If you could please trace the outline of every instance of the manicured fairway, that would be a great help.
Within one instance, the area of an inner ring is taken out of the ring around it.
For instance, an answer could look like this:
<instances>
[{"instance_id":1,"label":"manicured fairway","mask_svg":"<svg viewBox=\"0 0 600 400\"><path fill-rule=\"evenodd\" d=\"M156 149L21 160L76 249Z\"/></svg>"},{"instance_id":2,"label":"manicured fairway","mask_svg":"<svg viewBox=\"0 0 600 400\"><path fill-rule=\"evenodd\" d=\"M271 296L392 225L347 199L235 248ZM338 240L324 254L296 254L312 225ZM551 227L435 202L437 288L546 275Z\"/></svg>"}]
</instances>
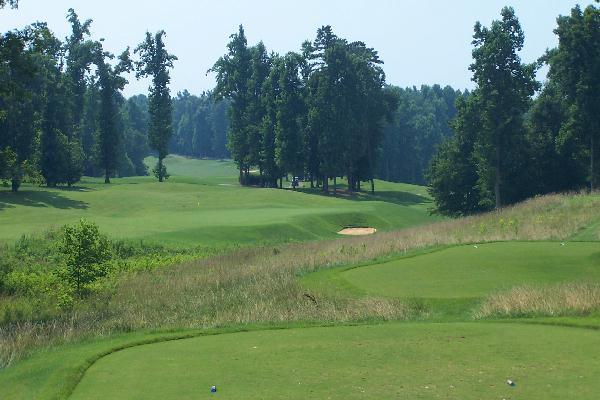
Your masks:
<instances>
[{"instance_id":1,"label":"manicured fairway","mask_svg":"<svg viewBox=\"0 0 600 400\"><path fill-rule=\"evenodd\" d=\"M538 284L577 280L600 281L600 244L588 242L568 242L563 245L557 242L503 242L475 245L459 246L409 258L400 259L390 262L351 269L341 273L341 277L352 285L370 294L397 297L446 298L458 298L479 297L496 290L508 289L516 285L531 284Z\"/></svg>"},{"instance_id":2,"label":"manicured fairway","mask_svg":"<svg viewBox=\"0 0 600 400\"><path fill-rule=\"evenodd\" d=\"M373 226L381 230L400 228L436 220L428 214L427 208L431 205L423 187L399 184L380 183L380 191L374 197L367 195L347 197L322 196L312 192L241 187L236 182L237 172L231 162L187 159L182 157L169 157L166 162L172 177L162 184L149 177L114 179L112 185L105 185L102 180L87 178L74 189L53 189L25 186L17 195L0 188L0 240L14 240L25 234L29 234L75 222L82 217L95 221L105 233L114 238L156 241L180 245L209 246L333 238L338 230L348 225L362 225Z\"/></svg>"},{"instance_id":3,"label":"manicured fairway","mask_svg":"<svg viewBox=\"0 0 600 400\"><path fill-rule=\"evenodd\" d=\"M72 399L380 399L596 399L600 389L600 369L600 332L586 329L508 323L396 324L368 326L296 329L229 334L167 342L127 349L105 357L92 366L76 389ZM208 391L212 384L219 388L214 396ZM507 378L517 383L514 387L507 385Z\"/></svg>"}]
</instances>

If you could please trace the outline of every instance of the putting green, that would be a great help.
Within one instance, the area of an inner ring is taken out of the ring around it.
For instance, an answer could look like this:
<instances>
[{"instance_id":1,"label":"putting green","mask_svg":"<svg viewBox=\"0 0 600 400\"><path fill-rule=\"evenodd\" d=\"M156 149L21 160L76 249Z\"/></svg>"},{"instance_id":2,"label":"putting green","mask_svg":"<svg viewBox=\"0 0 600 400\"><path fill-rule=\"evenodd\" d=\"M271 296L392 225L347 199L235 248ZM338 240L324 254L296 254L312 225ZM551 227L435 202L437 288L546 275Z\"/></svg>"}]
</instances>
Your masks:
<instances>
[{"instance_id":1,"label":"putting green","mask_svg":"<svg viewBox=\"0 0 600 400\"><path fill-rule=\"evenodd\" d=\"M394 297L449 298L469 298L483 296L493 291L507 289L517 285L550 283L579 280L600 281L600 244L588 242L568 242L563 245L557 242L500 242L487 244L459 246L412 257L352 269L341 272L341 277L352 285L369 294Z\"/></svg>"},{"instance_id":2,"label":"putting green","mask_svg":"<svg viewBox=\"0 0 600 400\"><path fill-rule=\"evenodd\" d=\"M599 331L575 328L507 323L402 324L396 323L370 326L295 329L228 334L175 341L130 348L102 358L89 369L73 394L72 399L195 399L210 398L233 399L379 399L401 398L446 399L567 399L596 399L600 389L600 353L595 351L600 343ZM214 396L208 391L215 384L219 391ZM517 383L513 388L507 384L507 378Z\"/></svg>"}]
</instances>

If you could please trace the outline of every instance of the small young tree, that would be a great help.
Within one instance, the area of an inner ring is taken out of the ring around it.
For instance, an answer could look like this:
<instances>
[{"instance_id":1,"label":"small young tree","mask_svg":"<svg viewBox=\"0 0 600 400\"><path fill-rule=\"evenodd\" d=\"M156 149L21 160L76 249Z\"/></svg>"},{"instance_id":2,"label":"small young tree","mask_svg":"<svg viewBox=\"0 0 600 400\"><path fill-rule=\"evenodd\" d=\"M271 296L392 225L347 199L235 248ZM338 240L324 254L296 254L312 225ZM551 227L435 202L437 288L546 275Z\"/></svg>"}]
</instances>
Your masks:
<instances>
[{"instance_id":1,"label":"small young tree","mask_svg":"<svg viewBox=\"0 0 600 400\"><path fill-rule=\"evenodd\" d=\"M111 258L110 244L107 238L99 232L98 226L94 223L81 219L77 225L64 227L64 236L61 243L60 248L65 258L65 263L66 269L65 273L67 281L73 288L78 297L81 297L85 285L92 283L101 277L105 276L107 272L106 264Z\"/></svg>"}]
</instances>

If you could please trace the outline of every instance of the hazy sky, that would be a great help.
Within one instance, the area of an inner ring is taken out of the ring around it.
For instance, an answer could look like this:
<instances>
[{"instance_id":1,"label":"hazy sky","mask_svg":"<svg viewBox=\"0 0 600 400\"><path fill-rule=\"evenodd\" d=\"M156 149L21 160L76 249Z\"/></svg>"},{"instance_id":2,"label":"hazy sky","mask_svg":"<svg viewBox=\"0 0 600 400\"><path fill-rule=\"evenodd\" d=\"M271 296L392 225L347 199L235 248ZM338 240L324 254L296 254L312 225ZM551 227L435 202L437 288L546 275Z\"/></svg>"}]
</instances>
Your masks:
<instances>
[{"instance_id":1,"label":"hazy sky","mask_svg":"<svg viewBox=\"0 0 600 400\"><path fill-rule=\"evenodd\" d=\"M383 61L388 83L403 86L440 83L462 89L472 87L471 76L467 68L471 61L471 39L474 23L478 20L487 26L494 19L498 19L501 8L505 5L513 5L525 31L526 41L522 57L528 63L540 56L546 48L555 46L556 38L553 32L557 15L566 15L575 4L588 5L592 1L554 0L455 0L451 1L405 0L308 0L296 1L274 0L211 0L143 0L20 0L19 10L0 10L0 31L19 28L35 21L45 21L61 39L69 34L69 25L66 19L67 10L73 7L82 19L93 18L92 33L94 38L105 38L105 49L119 54L127 46L135 47L143 38L147 30L153 32L163 28L167 33L167 49L179 58L172 73L172 93L185 89L195 94L214 87L214 75L205 73L221 55L225 53L229 35L237 30L238 24L243 24L250 44L262 40L270 51L281 53L298 49L304 40L313 39L319 26L330 24L337 35L352 41L359 40L378 50ZM146 92L148 82L138 82L133 76L125 90L126 95Z\"/></svg>"}]
</instances>

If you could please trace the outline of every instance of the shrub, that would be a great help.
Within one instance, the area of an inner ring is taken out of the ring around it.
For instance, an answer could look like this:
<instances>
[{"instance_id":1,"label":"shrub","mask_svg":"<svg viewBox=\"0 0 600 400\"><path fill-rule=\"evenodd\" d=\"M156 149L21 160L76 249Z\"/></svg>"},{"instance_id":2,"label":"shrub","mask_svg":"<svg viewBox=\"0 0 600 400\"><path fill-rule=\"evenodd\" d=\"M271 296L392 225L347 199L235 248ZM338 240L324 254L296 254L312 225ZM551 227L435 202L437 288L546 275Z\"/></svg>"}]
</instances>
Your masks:
<instances>
[{"instance_id":1,"label":"shrub","mask_svg":"<svg viewBox=\"0 0 600 400\"><path fill-rule=\"evenodd\" d=\"M81 297L84 288L88 285L107 274L107 263L111 259L110 242L106 237L100 233L97 225L82 218L78 224L73 226L66 226L64 229L64 236L60 246L60 249L65 258L65 267L62 273L74 290L77 296Z\"/></svg>"}]
</instances>

